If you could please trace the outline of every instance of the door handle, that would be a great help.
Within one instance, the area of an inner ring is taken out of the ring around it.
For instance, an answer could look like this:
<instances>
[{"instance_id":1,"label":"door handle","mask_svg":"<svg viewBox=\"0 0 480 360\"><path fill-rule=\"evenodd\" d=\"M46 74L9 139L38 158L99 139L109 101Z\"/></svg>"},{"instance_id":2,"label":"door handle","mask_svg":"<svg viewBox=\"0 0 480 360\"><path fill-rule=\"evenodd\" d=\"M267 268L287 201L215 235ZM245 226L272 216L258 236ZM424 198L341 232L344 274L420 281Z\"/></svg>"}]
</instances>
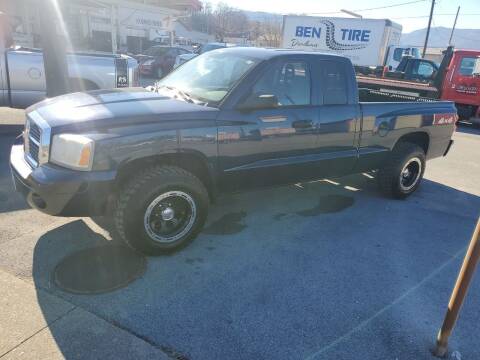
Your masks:
<instances>
[{"instance_id":1,"label":"door handle","mask_svg":"<svg viewBox=\"0 0 480 360\"><path fill-rule=\"evenodd\" d=\"M297 120L292 123L292 127L298 129L304 129L313 127L313 121L311 120Z\"/></svg>"},{"instance_id":2,"label":"door handle","mask_svg":"<svg viewBox=\"0 0 480 360\"><path fill-rule=\"evenodd\" d=\"M287 120L287 117L282 115L275 115L273 116L264 116L260 117L260 120L263 122L269 123L272 122L282 122Z\"/></svg>"}]
</instances>

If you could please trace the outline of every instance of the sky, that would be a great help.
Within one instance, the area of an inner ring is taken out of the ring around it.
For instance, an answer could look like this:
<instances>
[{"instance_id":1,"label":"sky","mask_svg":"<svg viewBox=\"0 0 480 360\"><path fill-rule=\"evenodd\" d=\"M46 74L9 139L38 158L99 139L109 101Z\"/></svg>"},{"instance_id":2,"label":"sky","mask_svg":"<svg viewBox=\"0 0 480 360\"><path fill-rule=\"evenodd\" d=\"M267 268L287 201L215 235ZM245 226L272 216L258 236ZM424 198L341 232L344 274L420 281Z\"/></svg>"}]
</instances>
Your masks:
<instances>
[{"instance_id":1,"label":"sky","mask_svg":"<svg viewBox=\"0 0 480 360\"><path fill-rule=\"evenodd\" d=\"M341 9L355 11L366 18L387 18L403 25L403 34L427 27L431 4L431 0L359 0L355 1L347 0L303 0L299 1L285 0L206 0L213 5L223 2L233 7L245 10L272 12L283 14L300 14L326 16L336 16L349 17L349 15L338 13ZM480 29L480 0L436 0L432 26L452 27L458 5L461 8L456 28ZM409 4L374 10L363 10L394 5L408 2Z\"/></svg>"}]
</instances>

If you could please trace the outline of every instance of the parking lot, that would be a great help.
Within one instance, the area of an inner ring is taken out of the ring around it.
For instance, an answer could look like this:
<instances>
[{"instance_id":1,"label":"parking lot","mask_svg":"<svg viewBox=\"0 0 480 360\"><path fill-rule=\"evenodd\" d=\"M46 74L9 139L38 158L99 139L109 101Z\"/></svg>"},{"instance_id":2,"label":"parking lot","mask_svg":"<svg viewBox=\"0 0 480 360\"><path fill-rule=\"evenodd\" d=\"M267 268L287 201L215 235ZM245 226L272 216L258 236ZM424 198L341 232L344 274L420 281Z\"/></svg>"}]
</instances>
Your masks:
<instances>
[{"instance_id":1,"label":"parking lot","mask_svg":"<svg viewBox=\"0 0 480 360\"><path fill-rule=\"evenodd\" d=\"M480 162L478 158L480 130L461 126L454 136L455 144L448 156L429 162L423 186L405 202L386 199L377 192L374 174L363 174L225 196L212 206L205 231L189 246L174 255L148 258L144 275L124 288L98 295L77 295L60 290L52 279L54 268L64 257L83 249L116 243L108 219L57 218L29 209L22 197L14 192L8 168L9 149L14 135L0 134L0 274L20 279L33 288L45 325L37 331L47 331L49 340L56 346L54 355L68 358L124 358L236 359L433 359L430 350L444 315L450 294L480 209ZM450 349L463 359L480 359L478 340L480 281L477 273L450 343ZM18 342L5 343L0 354L8 358L54 358L40 351L42 339L22 328L19 314L15 323ZM108 325L116 336L108 337L93 325L98 320ZM6 332L8 322L0 320Z\"/></svg>"}]
</instances>

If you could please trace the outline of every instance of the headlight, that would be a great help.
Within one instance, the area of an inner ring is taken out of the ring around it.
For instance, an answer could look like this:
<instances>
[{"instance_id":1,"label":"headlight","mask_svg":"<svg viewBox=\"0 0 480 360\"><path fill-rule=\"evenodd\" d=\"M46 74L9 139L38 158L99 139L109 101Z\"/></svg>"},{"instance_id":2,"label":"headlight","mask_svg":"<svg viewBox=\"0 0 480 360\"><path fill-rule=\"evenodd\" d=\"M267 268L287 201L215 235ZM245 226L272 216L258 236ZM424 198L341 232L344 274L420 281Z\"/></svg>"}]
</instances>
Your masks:
<instances>
[{"instance_id":1,"label":"headlight","mask_svg":"<svg viewBox=\"0 0 480 360\"><path fill-rule=\"evenodd\" d=\"M148 59L150 60L146 60L145 63L144 61L142 65L151 65L153 64L155 60L153 59Z\"/></svg>"},{"instance_id":2,"label":"headlight","mask_svg":"<svg viewBox=\"0 0 480 360\"><path fill-rule=\"evenodd\" d=\"M92 166L94 150L94 141L86 136L74 134L61 134L53 136L53 138L49 162L76 170L87 171L91 170Z\"/></svg>"}]
</instances>

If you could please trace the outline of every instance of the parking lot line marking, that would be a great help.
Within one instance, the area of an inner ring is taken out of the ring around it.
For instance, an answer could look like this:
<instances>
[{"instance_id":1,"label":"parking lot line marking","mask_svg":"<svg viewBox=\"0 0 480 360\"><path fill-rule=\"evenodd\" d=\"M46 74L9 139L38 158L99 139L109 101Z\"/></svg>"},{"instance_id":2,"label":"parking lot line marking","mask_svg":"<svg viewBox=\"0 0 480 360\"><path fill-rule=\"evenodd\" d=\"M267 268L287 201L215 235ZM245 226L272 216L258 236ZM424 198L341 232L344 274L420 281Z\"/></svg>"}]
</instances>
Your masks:
<instances>
[{"instance_id":1,"label":"parking lot line marking","mask_svg":"<svg viewBox=\"0 0 480 360\"><path fill-rule=\"evenodd\" d=\"M408 290L392 302L384 307L367 319L363 321L358 325L346 333L314 353L305 358L305 360L312 360L331 349L357 332L363 329L374 320L399 303L436 276L452 263L456 260L460 259L466 253L466 246L461 249L452 257L429 274L417 284ZM432 334L432 339L434 338L435 334Z\"/></svg>"},{"instance_id":2,"label":"parking lot line marking","mask_svg":"<svg viewBox=\"0 0 480 360\"><path fill-rule=\"evenodd\" d=\"M355 191L359 191L361 190L352 186L345 186L343 187L347 190L357 192Z\"/></svg>"}]
</instances>

